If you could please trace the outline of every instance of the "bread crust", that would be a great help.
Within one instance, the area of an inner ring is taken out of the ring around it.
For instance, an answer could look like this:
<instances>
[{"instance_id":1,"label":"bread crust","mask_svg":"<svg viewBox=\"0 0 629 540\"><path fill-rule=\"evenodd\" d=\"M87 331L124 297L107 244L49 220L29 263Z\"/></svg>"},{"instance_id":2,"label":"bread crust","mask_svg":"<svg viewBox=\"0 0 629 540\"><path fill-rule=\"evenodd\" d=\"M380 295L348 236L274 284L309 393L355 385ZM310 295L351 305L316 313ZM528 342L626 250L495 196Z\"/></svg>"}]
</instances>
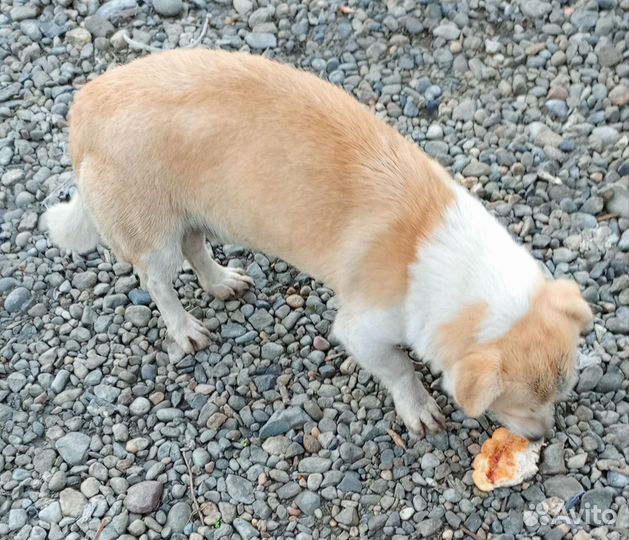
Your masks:
<instances>
[{"instance_id":1,"label":"bread crust","mask_svg":"<svg viewBox=\"0 0 629 540\"><path fill-rule=\"evenodd\" d=\"M509 432L506 428L500 427L494 433L483 445L480 452L474 460L473 480L478 488L483 491L490 491L497 488L515 486L534 475L538 471L537 462L539 458L540 442L531 442L524 438Z\"/></svg>"}]
</instances>

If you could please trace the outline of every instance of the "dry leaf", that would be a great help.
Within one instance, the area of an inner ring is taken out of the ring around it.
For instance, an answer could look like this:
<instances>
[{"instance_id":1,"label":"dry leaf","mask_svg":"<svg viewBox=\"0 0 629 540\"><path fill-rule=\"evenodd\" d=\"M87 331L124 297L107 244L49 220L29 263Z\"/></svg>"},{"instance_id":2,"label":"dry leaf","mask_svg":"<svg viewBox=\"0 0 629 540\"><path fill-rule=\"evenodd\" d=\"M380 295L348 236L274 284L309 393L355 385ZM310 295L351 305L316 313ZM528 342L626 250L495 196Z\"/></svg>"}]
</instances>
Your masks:
<instances>
[{"instance_id":1,"label":"dry leaf","mask_svg":"<svg viewBox=\"0 0 629 540\"><path fill-rule=\"evenodd\" d=\"M403 440L400 435L393 431L394 430L387 429L388 434L396 445L402 449L406 449L406 446Z\"/></svg>"}]
</instances>

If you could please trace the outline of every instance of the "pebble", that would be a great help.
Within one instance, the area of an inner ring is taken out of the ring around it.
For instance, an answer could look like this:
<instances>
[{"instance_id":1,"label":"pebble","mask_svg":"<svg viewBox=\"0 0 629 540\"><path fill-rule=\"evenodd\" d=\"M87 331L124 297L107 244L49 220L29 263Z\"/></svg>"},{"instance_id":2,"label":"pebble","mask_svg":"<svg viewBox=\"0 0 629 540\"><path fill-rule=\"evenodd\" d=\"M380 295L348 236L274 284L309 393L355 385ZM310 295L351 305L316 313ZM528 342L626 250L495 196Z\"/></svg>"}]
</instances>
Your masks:
<instances>
[{"instance_id":1,"label":"pebble","mask_svg":"<svg viewBox=\"0 0 629 540\"><path fill-rule=\"evenodd\" d=\"M107 0L97 9L96 14L106 19L111 19L121 15L125 12L132 10L137 7L137 0Z\"/></svg>"},{"instance_id":2,"label":"pebble","mask_svg":"<svg viewBox=\"0 0 629 540\"><path fill-rule=\"evenodd\" d=\"M546 102L546 106L549 112L555 116L562 119L567 117L569 111L567 103L565 101L557 99L552 99L547 101Z\"/></svg>"},{"instance_id":3,"label":"pebble","mask_svg":"<svg viewBox=\"0 0 629 540\"><path fill-rule=\"evenodd\" d=\"M426 133L426 137L429 139L441 139L443 136L443 130L440 125L435 124L431 124L428 129Z\"/></svg>"},{"instance_id":4,"label":"pebble","mask_svg":"<svg viewBox=\"0 0 629 540\"><path fill-rule=\"evenodd\" d=\"M92 37L89 31L83 28L79 27L80 28L75 28L67 32L65 38L67 42L79 49L81 49L92 42Z\"/></svg>"},{"instance_id":5,"label":"pebble","mask_svg":"<svg viewBox=\"0 0 629 540\"><path fill-rule=\"evenodd\" d=\"M600 365L594 365L586 367L581 374L578 381L576 390L579 392L587 392L593 390L601 379L604 373Z\"/></svg>"},{"instance_id":6,"label":"pebble","mask_svg":"<svg viewBox=\"0 0 629 540\"><path fill-rule=\"evenodd\" d=\"M130 404L129 409L130 413L135 416L142 416L148 413L151 408L151 403L147 398L143 397L138 397Z\"/></svg>"},{"instance_id":7,"label":"pebble","mask_svg":"<svg viewBox=\"0 0 629 540\"><path fill-rule=\"evenodd\" d=\"M605 67L612 67L622 61L622 53L611 43L607 37L603 37L596 45L595 50L596 54L601 65Z\"/></svg>"},{"instance_id":8,"label":"pebble","mask_svg":"<svg viewBox=\"0 0 629 540\"><path fill-rule=\"evenodd\" d=\"M132 305L127 308L125 312L125 319L130 322L136 327L141 328L147 326L152 317L151 309L143 305Z\"/></svg>"},{"instance_id":9,"label":"pebble","mask_svg":"<svg viewBox=\"0 0 629 540\"><path fill-rule=\"evenodd\" d=\"M11 291L4 301L4 309L10 314L16 313L27 309L32 296L30 291L24 287L17 287Z\"/></svg>"},{"instance_id":10,"label":"pebble","mask_svg":"<svg viewBox=\"0 0 629 540\"><path fill-rule=\"evenodd\" d=\"M242 503L249 504L253 503L254 497L253 485L248 480L236 475L229 475L226 480L226 485L229 495L235 500Z\"/></svg>"},{"instance_id":11,"label":"pebble","mask_svg":"<svg viewBox=\"0 0 629 540\"><path fill-rule=\"evenodd\" d=\"M491 167L488 165L475 160L472 160L463 170L463 175L476 177L489 175L491 171Z\"/></svg>"},{"instance_id":12,"label":"pebble","mask_svg":"<svg viewBox=\"0 0 629 540\"><path fill-rule=\"evenodd\" d=\"M81 493L88 499L98 494L100 490L100 483L94 478L86 478L81 484Z\"/></svg>"},{"instance_id":13,"label":"pebble","mask_svg":"<svg viewBox=\"0 0 629 540\"><path fill-rule=\"evenodd\" d=\"M550 497L555 496L567 501L584 490L578 480L572 477L563 475L549 476L544 482L544 486L546 490L546 495Z\"/></svg>"},{"instance_id":14,"label":"pebble","mask_svg":"<svg viewBox=\"0 0 629 540\"><path fill-rule=\"evenodd\" d=\"M57 470L52 476L48 482L48 486L51 491L56 492L60 491L65 488L67 482L66 473L62 470Z\"/></svg>"},{"instance_id":15,"label":"pebble","mask_svg":"<svg viewBox=\"0 0 629 540\"><path fill-rule=\"evenodd\" d=\"M564 445L561 443L555 443L547 446L542 453L542 462L540 469L543 474L558 474L565 473L566 469L564 459Z\"/></svg>"},{"instance_id":16,"label":"pebble","mask_svg":"<svg viewBox=\"0 0 629 540\"><path fill-rule=\"evenodd\" d=\"M290 407L290 408L278 411L274 413L260 430L260 437L265 438L285 434L291 429L297 428L303 426L306 422L310 420L309 416L300 408L296 407Z\"/></svg>"},{"instance_id":17,"label":"pebble","mask_svg":"<svg viewBox=\"0 0 629 540\"><path fill-rule=\"evenodd\" d=\"M40 520L50 524L57 524L61 521L62 517L61 507L59 502L55 501L50 503L42 509L39 513L39 518Z\"/></svg>"},{"instance_id":18,"label":"pebble","mask_svg":"<svg viewBox=\"0 0 629 540\"><path fill-rule=\"evenodd\" d=\"M70 432L57 440L55 446L60 455L67 464L71 466L83 464L86 460L91 440L89 436L83 433L77 432Z\"/></svg>"},{"instance_id":19,"label":"pebble","mask_svg":"<svg viewBox=\"0 0 629 540\"><path fill-rule=\"evenodd\" d=\"M72 286L80 291L91 289L97 284L98 280L97 274L91 271L87 271L85 272L80 272L74 275L72 279Z\"/></svg>"},{"instance_id":20,"label":"pebble","mask_svg":"<svg viewBox=\"0 0 629 540\"><path fill-rule=\"evenodd\" d=\"M449 41L454 40L458 38L460 34L460 29L454 23L446 22L434 28L432 32L435 36L443 38Z\"/></svg>"},{"instance_id":21,"label":"pebble","mask_svg":"<svg viewBox=\"0 0 629 540\"><path fill-rule=\"evenodd\" d=\"M9 511L8 522L8 527L9 531L17 531L21 529L26 525L27 519L27 515L25 510L21 509L12 509Z\"/></svg>"},{"instance_id":22,"label":"pebble","mask_svg":"<svg viewBox=\"0 0 629 540\"><path fill-rule=\"evenodd\" d=\"M94 38L103 37L109 37L114 31L114 26L104 17L97 15L92 15L87 17L86 16L84 23L86 28Z\"/></svg>"},{"instance_id":23,"label":"pebble","mask_svg":"<svg viewBox=\"0 0 629 540\"><path fill-rule=\"evenodd\" d=\"M174 17L178 15L183 9L183 4L182 0L153 0L152 5L156 12L160 15L167 17Z\"/></svg>"},{"instance_id":24,"label":"pebble","mask_svg":"<svg viewBox=\"0 0 629 540\"><path fill-rule=\"evenodd\" d=\"M62 515L77 518L81 516L87 502L85 496L80 492L71 488L67 488L60 492L59 498Z\"/></svg>"},{"instance_id":25,"label":"pebble","mask_svg":"<svg viewBox=\"0 0 629 540\"><path fill-rule=\"evenodd\" d=\"M619 107L622 107L629 104L629 86L623 84L619 84L612 89L609 93L609 98L612 104Z\"/></svg>"},{"instance_id":26,"label":"pebble","mask_svg":"<svg viewBox=\"0 0 629 540\"><path fill-rule=\"evenodd\" d=\"M301 511L308 515L314 515L315 511L321 507L321 499L319 495L308 490L304 490L295 498L295 502Z\"/></svg>"},{"instance_id":27,"label":"pebble","mask_svg":"<svg viewBox=\"0 0 629 540\"><path fill-rule=\"evenodd\" d=\"M135 305L148 306L151 302L151 298L148 292L142 289L136 289L129 290L128 296L130 301Z\"/></svg>"},{"instance_id":28,"label":"pebble","mask_svg":"<svg viewBox=\"0 0 629 540\"><path fill-rule=\"evenodd\" d=\"M192 511L190 505L185 502L177 502L172 507L168 513L166 524L174 533L182 533L192 516Z\"/></svg>"},{"instance_id":29,"label":"pebble","mask_svg":"<svg viewBox=\"0 0 629 540\"><path fill-rule=\"evenodd\" d=\"M582 508L595 508L601 511L609 510L616 494L616 492L613 488L608 487L604 488L597 488L586 491L583 495L580 503Z\"/></svg>"},{"instance_id":30,"label":"pebble","mask_svg":"<svg viewBox=\"0 0 629 540\"><path fill-rule=\"evenodd\" d=\"M252 11L253 7L253 3L249 0L233 0L233 6L236 11L239 15L247 15Z\"/></svg>"},{"instance_id":31,"label":"pebble","mask_svg":"<svg viewBox=\"0 0 629 540\"><path fill-rule=\"evenodd\" d=\"M472 119L476 108L475 100L467 99L458 104L454 109L452 115L453 120L457 120L468 121Z\"/></svg>"},{"instance_id":32,"label":"pebble","mask_svg":"<svg viewBox=\"0 0 629 540\"><path fill-rule=\"evenodd\" d=\"M349 526L357 524L359 520L358 515L356 508L345 508L338 513L335 517L335 520L339 523L343 525Z\"/></svg>"},{"instance_id":33,"label":"pebble","mask_svg":"<svg viewBox=\"0 0 629 540\"><path fill-rule=\"evenodd\" d=\"M253 32L246 35L245 40L248 45L253 49L264 50L262 49L277 48L277 39L275 35L270 33L260 32Z\"/></svg>"},{"instance_id":34,"label":"pebble","mask_svg":"<svg viewBox=\"0 0 629 540\"><path fill-rule=\"evenodd\" d=\"M607 147L614 145L619 140L620 136L617 130L610 126L601 126L593 129L590 138L590 143L595 150L600 151Z\"/></svg>"},{"instance_id":35,"label":"pebble","mask_svg":"<svg viewBox=\"0 0 629 540\"><path fill-rule=\"evenodd\" d=\"M552 6L547 2L540 0L527 0L518 2L521 11L523 15L534 20L544 19L547 14L552 10Z\"/></svg>"},{"instance_id":36,"label":"pebble","mask_svg":"<svg viewBox=\"0 0 629 540\"><path fill-rule=\"evenodd\" d=\"M17 5L9 11L9 15L13 21L17 22L28 19L34 19L37 15L37 10L34 6L28 5Z\"/></svg>"},{"instance_id":37,"label":"pebble","mask_svg":"<svg viewBox=\"0 0 629 540\"><path fill-rule=\"evenodd\" d=\"M253 538L259 538L260 534L249 522L243 519L237 518L232 522L236 531L240 536L242 540L249 540Z\"/></svg>"},{"instance_id":38,"label":"pebble","mask_svg":"<svg viewBox=\"0 0 629 540\"><path fill-rule=\"evenodd\" d=\"M421 521L418 525L418 533L421 538L432 538L435 533L441 528L441 521L435 518L431 518Z\"/></svg>"},{"instance_id":39,"label":"pebble","mask_svg":"<svg viewBox=\"0 0 629 540\"><path fill-rule=\"evenodd\" d=\"M143 481L132 486L128 489L124 501L124 506L130 512L137 514L148 514L158 508L163 494L163 484L158 481Z\"/></svg>"},{"instance_id":40,"label":"pebble","mask_svg":"<svg viewBox=\"0 0 629 540\"><path fill-rule=\"evenodd\" d=\"M328 471L331 466L331 463L329 459L328 459L315 456L303 458L299 463L298 468L299 472L304 473L322 473Z\"/></svg>"}]
</instances>

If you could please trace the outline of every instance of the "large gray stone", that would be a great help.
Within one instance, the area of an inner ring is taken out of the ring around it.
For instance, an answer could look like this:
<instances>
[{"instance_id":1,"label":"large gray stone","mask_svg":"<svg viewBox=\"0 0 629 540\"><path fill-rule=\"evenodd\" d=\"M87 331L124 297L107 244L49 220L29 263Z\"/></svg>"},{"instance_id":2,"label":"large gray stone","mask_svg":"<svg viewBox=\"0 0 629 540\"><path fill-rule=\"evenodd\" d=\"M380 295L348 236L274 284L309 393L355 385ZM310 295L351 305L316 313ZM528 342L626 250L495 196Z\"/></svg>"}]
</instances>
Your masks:
<instances>
[{"instance_id":1,"label":"large gray stone","mask_svg":"<svg viewBox=\"0 0 629 540\"><path fill-rule=\"evenodd\" d=\"M295 499L295 504L299 507L301 511L308 515L314 515L315 510L321 507L321 500L318 494L308 490L304 490Z\"/></svg>"},{"instance_id":2,"label":"large gray stone","mask_svg":"<svg viewBox=\"0 0 629 540\"><path fill-rule=\"evenodd\" d=\"M260 532L247 521L240 518L236 518L233 522L234 527L240 536L242 540L251 540L260 536Z\"/></svg>"},{"instance_id":3,"label":"large gray stone","mask_svg":"<svg viewBox=\"0 0 629 540\"><path fill-rule=\"evenodd\" d=\"M185 502L178 502L173 505L168 513L167 520L167 524L174 533L182 533L190 520L192 515L191 506Z\"/></svg>"},{"instance_id":4,"label":"large gray stone","mask_svg":"<svg viewBox=\"0 0 629 540\"><path fill-rule=\"evenodd\" d=\"M18 287L9 293L4 302L4 309L11 314L21 311L25 311L28 307L31 299L31 292L24 287Z\"/></svg>"},{"instance_id":5,"label":"large gray stone","mask_svg":"<svg viewBox=\"0 0 629 540\"><path fill-rule=\"evenodd\" d=\"M260 437L264 438L286 434L289 430L302 426L311 419L300 407L290 407L289 408L277 411L272 415L260 431Z\"/></svg>"},{"instance_id":6,"label":"large gray stone","mask_svg":"<svg viewBox=\"0 0 629 540\"><path fill-rule=\"evenodd\" d=\"M577 479L573 477L561 475L550 477L544 480L544 484L546 495L550 497L555 496L560 498L566 501L583 491L583 488Z\"/></svg>"},{"instance_id":7,"label":"large gray stone","mask_svg":"<svg viewBox=\"0 0 629 540\"><path fill-rule=\"evenodd\" d=\"M264 49L275 48L277 45L277 39L275 35L270 33L262 32L251 32L245 36L245 41L251 48L260 50Z\"/></svg>"},{"instance_id":8,"label":"large gray stone","mask_svg":"<svg viewBox=\"0 0 629 540\"><path fill-rule=\"evenodd\" d=\"M124 505L130 512L138 514L147 514L157 509L160 503L163 491L163 483L156 481L144 481L130 487L124 500Z\"/></svg>"},{"instance_id":9,"label":"large gray stone","mask_svg":"<svg viewBox=\"0 0 629 540\"><path fill-rule=\"evenodd\" d=\"M65 435L56 441L55 447L63 459L71 466L79 465L84 463L87 457L91 440L89 436L83 433L77 432L70 432Z\"/></svg>"},{"instance_id":10,"label":"large gray stone","mask_svg":"<svg viewBox=\"0 0 629 540\"><path fill-rule=\"evenodd\" d=\"M250 504L254 502L254 489L253 484L246 479L236 475L229 475L226 480L227 491L231 498L236 501L241 503Z\"/></svg>"}]
</instances>

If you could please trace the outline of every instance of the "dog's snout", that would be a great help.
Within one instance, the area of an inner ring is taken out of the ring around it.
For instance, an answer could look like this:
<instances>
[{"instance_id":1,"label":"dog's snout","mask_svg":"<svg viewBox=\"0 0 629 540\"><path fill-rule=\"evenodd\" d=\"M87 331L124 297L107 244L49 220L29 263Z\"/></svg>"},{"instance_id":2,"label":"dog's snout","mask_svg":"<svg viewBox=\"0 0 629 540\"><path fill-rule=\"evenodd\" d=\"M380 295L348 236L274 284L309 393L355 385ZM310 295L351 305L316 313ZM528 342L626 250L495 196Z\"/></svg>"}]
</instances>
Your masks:
<instances>
[{"instance_id":1,"label":"dog's snout","mask_svg":"<svg viewBox=\"0 0 629 540\"><path fill-rule=\"evenodd\" d=\"M547 410L533 415L523 417L521 416L515 416L497 415L499 420L512 432L532 442L537 442L545 438L548 439L552 437L554 423L552 415Z\"/></svg>"},{"instance_id":2,"label":"dog's snout","mask_svg":"<svg viewBox=\"0 0 629 540\"><path fill-rule=\"evenodd\" d=\"M545 418L539 422L539 425L529 431L525 436L529 441L533 442L537 442L545 438L548 439L552 437L553 431L553 423L552 418Z\"/></svg>"}]
</instances>

